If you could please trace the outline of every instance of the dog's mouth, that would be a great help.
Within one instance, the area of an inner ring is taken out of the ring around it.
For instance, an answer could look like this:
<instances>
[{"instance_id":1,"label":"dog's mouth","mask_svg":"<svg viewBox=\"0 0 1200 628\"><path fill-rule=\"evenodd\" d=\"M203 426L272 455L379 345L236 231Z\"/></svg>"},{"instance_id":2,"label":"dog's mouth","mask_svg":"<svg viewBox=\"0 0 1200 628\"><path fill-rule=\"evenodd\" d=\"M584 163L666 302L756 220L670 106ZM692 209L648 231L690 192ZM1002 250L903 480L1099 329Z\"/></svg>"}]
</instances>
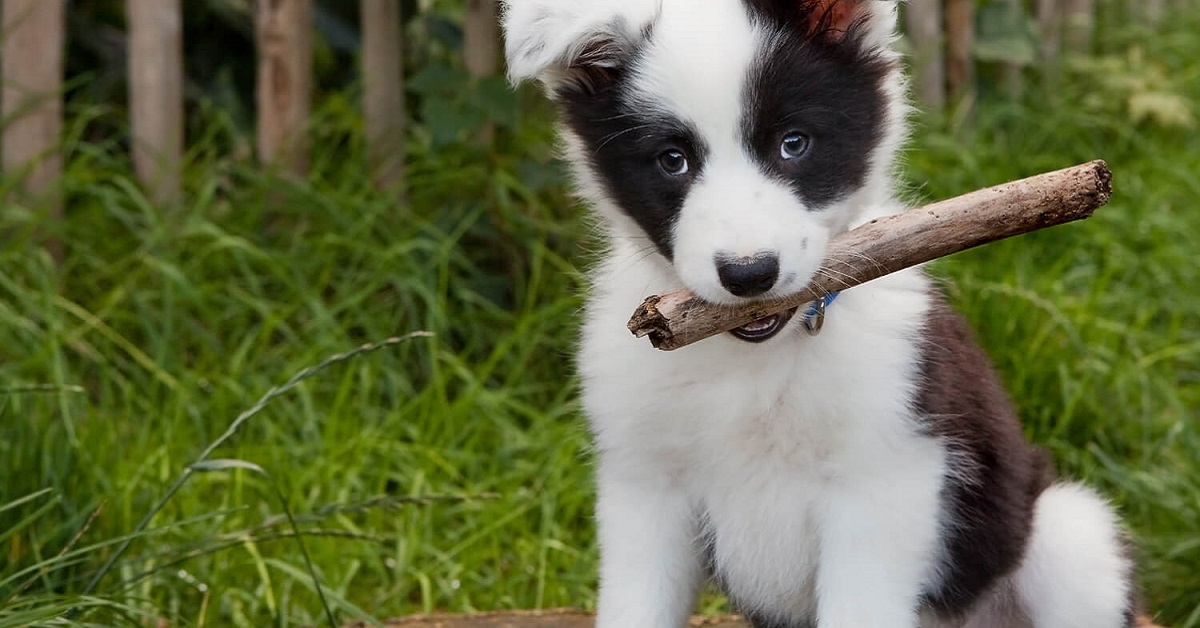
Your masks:
<instances>
[{"instance_id":1,"label":"dog's mouth","mask_svg":"<svg viewBox=\"0 0 1200 628\"><path fill-rule=\"evenodd\" d=\"M738 339L748 342L759 343L769 340L779 334L785 327L799 308L792 308L782 312L756 320L741 327L734 329L729 332Z\"/></svg>"}]
</instances>

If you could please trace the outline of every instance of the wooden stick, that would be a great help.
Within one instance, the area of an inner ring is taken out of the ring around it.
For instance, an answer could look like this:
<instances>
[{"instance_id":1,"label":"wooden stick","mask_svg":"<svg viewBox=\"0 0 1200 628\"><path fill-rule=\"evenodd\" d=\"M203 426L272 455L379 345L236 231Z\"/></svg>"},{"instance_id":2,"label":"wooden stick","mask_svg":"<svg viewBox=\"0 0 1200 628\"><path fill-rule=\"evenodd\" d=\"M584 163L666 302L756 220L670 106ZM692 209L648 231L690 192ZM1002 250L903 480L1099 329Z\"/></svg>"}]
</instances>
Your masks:
<instances>
[{"instance_id":1,"label":"wooden stick","mask_svg":"<svg viewBox=\"0 0 1200 628\"><path fill-rule=\"evenodd\" d=\"M783 300L753 302L737 307L708 304L686 290L648 298L633 315L628 326L637 337L648 337L657 349L674 350L765 317L812 302L823 295L849 288L894 272L993 241L1089 217L1110 199L1112 173L1103 161L1097 161L973 192L968 194L873 221L831 240L821 274L804 290Z\"/></svg>"}]
</instances>

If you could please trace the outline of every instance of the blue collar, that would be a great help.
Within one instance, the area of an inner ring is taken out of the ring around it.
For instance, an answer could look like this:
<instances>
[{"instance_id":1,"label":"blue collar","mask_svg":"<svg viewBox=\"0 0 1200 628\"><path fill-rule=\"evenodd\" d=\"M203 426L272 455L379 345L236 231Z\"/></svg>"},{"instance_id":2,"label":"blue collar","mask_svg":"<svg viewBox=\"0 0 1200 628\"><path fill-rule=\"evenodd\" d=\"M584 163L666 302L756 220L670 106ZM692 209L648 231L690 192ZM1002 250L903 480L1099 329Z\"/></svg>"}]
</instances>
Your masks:
<instances>
[{"instance_id":1,"label":"blue collar","mask_svg":"<svg viewBox=\"0 0 1200 628\"><path fill-rule=\"evenodd\" d=\"M823 327L825 318L826 308L840 295L840 291L831 293L820 299L813 301L805 311L803 324L807 332L812 336L818 335Z\"/></svg>"}]
</instances>

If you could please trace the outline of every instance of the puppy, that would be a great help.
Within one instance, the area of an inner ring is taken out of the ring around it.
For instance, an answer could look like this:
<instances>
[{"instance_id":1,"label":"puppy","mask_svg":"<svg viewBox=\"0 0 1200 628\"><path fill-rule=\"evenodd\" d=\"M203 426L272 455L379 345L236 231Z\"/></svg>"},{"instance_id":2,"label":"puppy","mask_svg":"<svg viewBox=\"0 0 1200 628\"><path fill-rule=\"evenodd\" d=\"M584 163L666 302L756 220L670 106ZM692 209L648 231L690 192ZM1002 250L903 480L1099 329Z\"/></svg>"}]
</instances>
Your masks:
<instances>
[{"instance_id":1,"label":"puppy","mask_svg":"<svg viewBox=\"0 0 1200 628\"><path fill-rule=\"evenodd\" d=\"M764 319L677 352L662 353L625 331L630 312L646 295L687 288L715 304L780 297L798 291L818 273L829 238L871 219L904 210L893 194L895 162L906 128L905 80L894 48L897 3L877 0L507 0L504 16L511 79L539 79L561 112L562 140L581 197L594 209L608 249L595 270L578 361L585 405L598 454L596 511L601 552L599 628L675 628L684 626L707 574L758 628L867 628L960 627L1115 628L1133 625L1132 569L1115 515L1104 501L1080 485L1054 483L1046 456L1027 443L1002 385L968 330L920 269L896 273L805 308Z\"/></svg>"}]
</instances>

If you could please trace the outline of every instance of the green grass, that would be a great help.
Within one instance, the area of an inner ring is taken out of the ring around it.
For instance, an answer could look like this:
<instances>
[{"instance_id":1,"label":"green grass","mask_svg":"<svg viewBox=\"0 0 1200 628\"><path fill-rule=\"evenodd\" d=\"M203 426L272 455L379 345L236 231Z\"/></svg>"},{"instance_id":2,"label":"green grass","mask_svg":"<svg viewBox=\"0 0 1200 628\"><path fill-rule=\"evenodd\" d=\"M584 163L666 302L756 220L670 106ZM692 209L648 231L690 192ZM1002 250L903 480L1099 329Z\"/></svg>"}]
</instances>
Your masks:
<instances>
[{"instance_id":1,"label":"green grass","mask_svg":"<svg viewBox=\"0 0 1200 628\"><path fill-rule=\"evenodd\" d=\"M60 623L249 626L324 623L324 613L295 534L298 528L331 611L340 619L379 618L416 611L593 605L595 568L588 444L577 405L570 361L583 268L593 246L552 162L546 112L538 107L490 153L466 141L431 149L419 136L413 145L411 208L372 191L363 175L358 122L348 101L335 96L320 110L313 175L301 181L275 176L228 154L243 140L220 112L207 112L187 169L187 201L174 211L153 207L137 189L121 145L80 141L89 122L116 115L100 109L77 112L64 189L71 215L59 232L71 254L57 269L35 243L36 208L0 207L0 524L0 627ZM1141 547L1146 597L1166 625L1200 627L1200 274L1194 250L1200 238L1200 141L1194 132L1131 120L1118 91L1093 98L1093 78L1068 75L1049 89L1031 87L1018 102L989 96L971 127L924 118L906 167L917 194L930 200L1097 157L1107 158L1117 174L1114 203L1089 221L976 250L936 265L1009 383L1032 438L1054 450L1062 474L1095 483L1119 504ZM1191 104L1200 100L1200 25L1194 19L1153 38L1131 31L1105 44L1121 54L1136 44ZM218 462L197 469L140 532L135 530L209 445L271 388L337 353L418 330L432 332L324 368L267 404L210 456ZM128 536L130 547L87 595L79 596Z\"/></svg>"}]
</instances>

